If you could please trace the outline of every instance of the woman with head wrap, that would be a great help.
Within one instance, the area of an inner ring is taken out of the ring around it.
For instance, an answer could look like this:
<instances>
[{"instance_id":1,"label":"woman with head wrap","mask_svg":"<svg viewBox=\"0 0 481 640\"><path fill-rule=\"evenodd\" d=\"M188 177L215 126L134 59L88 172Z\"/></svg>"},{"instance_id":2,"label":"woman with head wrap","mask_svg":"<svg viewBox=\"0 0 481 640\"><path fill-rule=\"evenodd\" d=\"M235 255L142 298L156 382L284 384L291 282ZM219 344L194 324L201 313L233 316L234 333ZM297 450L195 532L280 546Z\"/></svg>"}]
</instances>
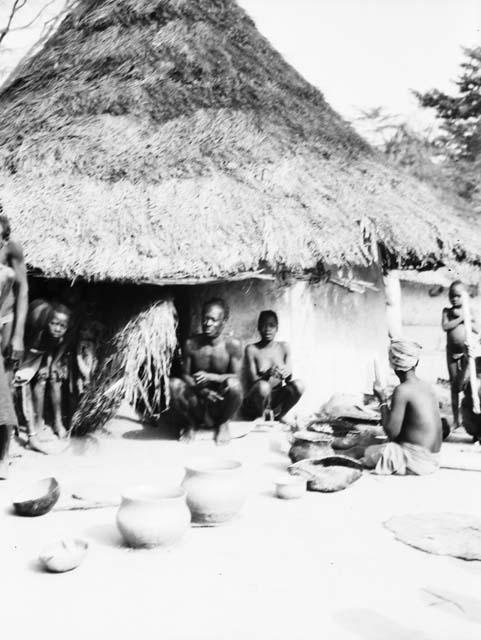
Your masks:
<instances>
[{"instance_id":1,"label":"woman with head wrap","mask_svg":"<svg viewBox=\"0 0 481 640\"><path fill-rule=\"evenodd\" d=\"M389 352L390 363L400 381L393 394L389 408L386 393L376 382L374 392L380 402L383 428L388 438L388 444L367 447L363 461L367 468L373 469L375 473L385 475L397 474L402 475L412 474L422 475L434 472L439 466L439 455L442 439L442 427L437 398L431 386L419 379L416 374L416 367L420 358L421 347L417 343L406 340L392 340Z\"/></svg>"}]
</instances>

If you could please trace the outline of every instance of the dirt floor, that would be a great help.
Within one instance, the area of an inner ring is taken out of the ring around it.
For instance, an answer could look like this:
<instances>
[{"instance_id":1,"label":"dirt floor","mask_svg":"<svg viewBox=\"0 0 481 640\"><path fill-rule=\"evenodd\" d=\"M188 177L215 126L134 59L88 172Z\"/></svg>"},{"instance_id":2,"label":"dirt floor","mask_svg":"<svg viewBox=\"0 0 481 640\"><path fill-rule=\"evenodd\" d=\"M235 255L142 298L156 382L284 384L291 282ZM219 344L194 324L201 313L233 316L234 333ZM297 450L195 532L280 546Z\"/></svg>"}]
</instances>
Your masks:
<instances>
[{"instance_id":1,"label":"dirt floor","mask_svg":"<svg viewBox=\"0 0 481 640\"><path fill-rule=\"evenodd\" d=\"M289 464L279 435L253 433L219 449L210 440L187 445L160 439L153 428L144 428L130 416L121 416L111 424L111 436L75 443L66 454L47 457L29 451L14 459L9 480L0 484L1 517L2 631L5 638L116 638L204 640L310 638L384 640L478 640L481 632L481 562L469 562L426 554L397 542L382 524L393 515L423 512L455 512L481 515L478 487L481 481L481 451L460 434L443 447L443 462L452 466L467 464L480 472L443 470L430 477L382 478L367 474L345 491L333 494L307 493L301 500L283 501L272 496L273 481ZM65 494L73 490L116 492L132 485L180 482L186 459L203 454L237 458L245 463L249 497L241 517L220 528L192 528L181 544L168 550L133 551L123 547L115 524L116 508L86 511L55 512L33 519L17 517L10 512L11 497L27 482L51 475L57 477ZM66 535L84 538L90 543L89 555L77 570L63 574L43 573L36 559L43 546Z\"/></svg>"}]
</instances>

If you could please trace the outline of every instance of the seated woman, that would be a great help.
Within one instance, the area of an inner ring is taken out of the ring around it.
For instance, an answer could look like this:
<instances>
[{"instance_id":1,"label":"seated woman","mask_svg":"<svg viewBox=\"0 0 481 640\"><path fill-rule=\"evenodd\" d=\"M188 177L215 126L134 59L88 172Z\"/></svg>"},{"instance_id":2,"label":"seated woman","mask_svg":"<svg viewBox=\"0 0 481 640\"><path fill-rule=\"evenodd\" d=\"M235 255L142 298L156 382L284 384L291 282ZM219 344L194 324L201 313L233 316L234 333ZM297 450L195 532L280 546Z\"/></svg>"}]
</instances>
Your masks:
<instances>
[{"instance_id":1,"label":"seated woman","mask_svg":"<svg viewBox=\"0 0 481 640\"><path fill-rule=\"evenodd\" d=\"M52 304L43 300L36 300L31 303L27 320L26 340L27 346L25 358L15 377L15 387L22 387L22 407L26 420L30 447L39 450L44 450L37 438L38 431L44 428L44 411L46 398L50 399L53 421L53 430L60 439L68 435L63 422L62 409L62 393L65 387L69 388L71 369L71 344L69 332L72 316L70 309L60 304Z\"/></svg>"},{"instance_id":2,"label":"seated woman","mask_svg":"<svg viewBox=\"0 0 481 640\"><path fill-rule=\"evenodd\" d=\"M242 413L248 419L255 419L263 415L266 410L270 410L276 420L283 420L288 411L298 402L304 392L304 384L299 380L293 379L290 352L288 343L275 340L279 324L277 314L271 310L265 310L260 313L258 321L259 341L246 347L245 355L246 359L249 388L242 407Z\"/></svg>"}]
</instances>

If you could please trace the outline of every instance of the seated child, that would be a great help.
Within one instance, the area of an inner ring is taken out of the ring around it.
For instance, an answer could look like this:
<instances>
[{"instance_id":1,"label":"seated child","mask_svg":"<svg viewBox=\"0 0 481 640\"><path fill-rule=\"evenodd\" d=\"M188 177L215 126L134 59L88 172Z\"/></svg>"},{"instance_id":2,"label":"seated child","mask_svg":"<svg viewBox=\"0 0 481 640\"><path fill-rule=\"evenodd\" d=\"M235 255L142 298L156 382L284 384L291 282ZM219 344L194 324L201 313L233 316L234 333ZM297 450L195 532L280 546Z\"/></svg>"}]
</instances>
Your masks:
<instances>
[{"instance_id":1,"label":"seated child","mask_svg":"<svg viewBox=\"0 0 481 640\"><path fill-rule=\"evenodd\" d=\"M28 384L30 393L23 397L24 411L27 422L29 444L31 448L38 449L38 431L44 427L44 410L46 397L50 400L53 417L53 430L58 437L63 438L67 435L62 416L62 391L70 376L69 329L71 321L71 310L60 304L51 304L45 301L33 301L30 306L27 321L27 350L24 360L15 377L15 385L24 387Z\"/></svg>"}]
</instances>

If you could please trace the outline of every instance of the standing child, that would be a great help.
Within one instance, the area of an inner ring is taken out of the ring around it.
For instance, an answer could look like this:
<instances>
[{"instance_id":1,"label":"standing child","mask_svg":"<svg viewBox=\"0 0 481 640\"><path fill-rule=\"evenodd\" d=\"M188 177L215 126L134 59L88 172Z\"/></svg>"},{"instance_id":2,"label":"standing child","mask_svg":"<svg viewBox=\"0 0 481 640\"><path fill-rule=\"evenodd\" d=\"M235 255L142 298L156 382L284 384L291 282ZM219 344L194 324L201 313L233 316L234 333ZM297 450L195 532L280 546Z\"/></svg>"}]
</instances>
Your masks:
<instances>
[{"instance_id":1,"label":"standing child","mask_svg":"<svg viewBox=\"0 0 481 640\"><path fill-rule=\"evenodd\" d=\"M447 363L450 381L452 410L454 423L454 428L459 428L459 395L462 390L467 365L466 344L466 332L464 322L462 303L462 294L465 289L463 284L460 280L456 280L451 285L449 289L449 299L452 307L443 308L442 317L442 327L446 334L447 342L446 347ZM472 331L477 334L479 332L477 324L474 318L472 320Z\"/></svg>"}]
</instances>

